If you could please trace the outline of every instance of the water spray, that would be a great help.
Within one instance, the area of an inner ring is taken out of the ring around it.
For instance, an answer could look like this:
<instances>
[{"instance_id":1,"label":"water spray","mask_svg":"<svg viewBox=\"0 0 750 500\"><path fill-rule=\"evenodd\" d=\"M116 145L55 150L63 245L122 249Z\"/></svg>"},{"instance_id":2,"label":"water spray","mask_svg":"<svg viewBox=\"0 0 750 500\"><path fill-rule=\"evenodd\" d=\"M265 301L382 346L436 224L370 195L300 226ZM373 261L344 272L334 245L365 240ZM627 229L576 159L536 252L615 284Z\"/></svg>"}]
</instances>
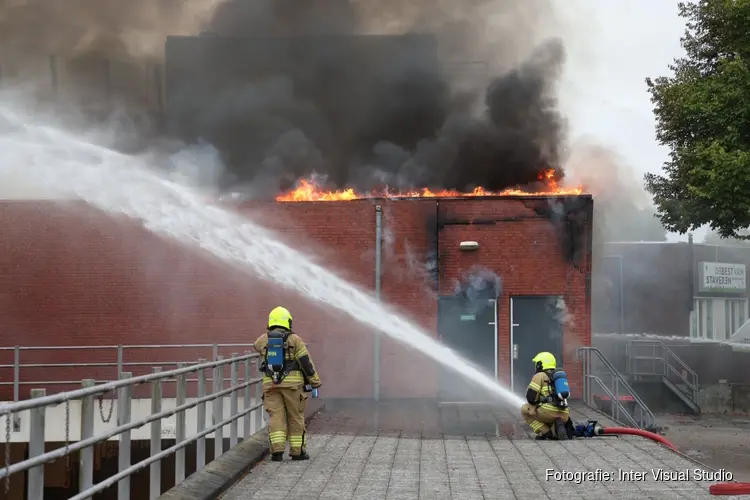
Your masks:
<instances>
[{"instance_id":1,"label":"water spray","mask_svg":"<svg viewBox=\"0 0 750 500\"><path fill-rule=\"evenodd\" d=\"M146 159L124 154L87 142L81 137L51 126L36 123L32 118L0 105L0 123L5 124L0 140L0 179L10 176L30 181L45 190L76 197L107 213L123 214L142 221L147 229L193 247L198 247L245 272L251 272L263 279L289 289L348 314L352 319L417 350L482 387L499 399L515 407L520 407L524 400L473 366L469 362L363 290L314 262L306 255L282 243L274 233L240 215L220 206L207 203L204 197L192 189L159 175L150 169Z\"/></svg>"}]
</instances>

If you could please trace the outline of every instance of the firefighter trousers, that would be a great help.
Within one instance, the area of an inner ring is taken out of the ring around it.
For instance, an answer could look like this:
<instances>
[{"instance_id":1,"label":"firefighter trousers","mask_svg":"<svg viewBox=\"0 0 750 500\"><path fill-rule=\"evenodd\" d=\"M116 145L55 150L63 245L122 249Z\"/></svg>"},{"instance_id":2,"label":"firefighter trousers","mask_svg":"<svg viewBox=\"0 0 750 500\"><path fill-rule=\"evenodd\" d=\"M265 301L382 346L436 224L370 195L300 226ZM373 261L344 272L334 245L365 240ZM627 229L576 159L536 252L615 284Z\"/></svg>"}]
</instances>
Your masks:
<instances>
[{"instance_id":1,"label":"firefighter trousers","mask_svg":"<svg viewBox=\"0 0 750 500\"><path fill-rule=\"evenodd\" d=\"M560 418L565 424L569 419L569 414L561 411L554 411L549 409L534 406L527 403L521 406L521 412L523 419L532 429L538 435L542 435L551 431L557 438L556 430L554 424L555 418Z\"/></svg>"},{"instance_id":2,"label":"firefighter trousers","mask_svg":"<svg viewBox=\"0 0 750 500\"><path fill-rule=\"evenodd\" d=\"M300 455L304 451L306 446L305 409L307 401L307 394L303 392L302 387L296 388L286 388L270 387L264 389L264 410L269 414L268 432L271 454L285 451L287 439L290 445L290 456Z\"/></svg>"}]
</instances>

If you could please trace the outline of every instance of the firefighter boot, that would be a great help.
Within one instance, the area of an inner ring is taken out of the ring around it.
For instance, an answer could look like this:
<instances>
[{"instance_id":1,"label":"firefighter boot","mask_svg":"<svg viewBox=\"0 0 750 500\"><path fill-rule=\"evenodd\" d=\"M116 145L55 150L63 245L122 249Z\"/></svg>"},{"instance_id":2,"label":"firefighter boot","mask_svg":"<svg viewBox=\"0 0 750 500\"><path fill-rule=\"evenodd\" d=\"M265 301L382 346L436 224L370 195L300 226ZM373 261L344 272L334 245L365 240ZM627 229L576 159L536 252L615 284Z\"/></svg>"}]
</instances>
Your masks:
<instances>
[{"instance_id":1,"label":"firefighter boot","mask_svg":"<svg viewBox=\"0 0 750 500\"><path fill-rule=\"evenodd\" d=\"M555 440L555 436L553 435L552 431L548 431L545 433L536 435L535 440Z\"/></svg>"},{"instance_id":2,"label":"firefighter boot","mask_svg":"<svg viewBox=\"0 0 750 500\"><path fill-rule=\"evenodd\" d=\"M576 431L575 426L570 418L566 421L565 426L566 430L568 439L571 440L575 438L576 436Z\"/></svg>"},{"instance_id":3,"label":"firefighter boot","mask_svg":"<svg viewBox=\"0 0 750 500\"><path fill-rule=\"evenodd\" d=\"M555 433L558 440L565 440L568 436L568 432L565 424L561 418L555 418L554 424L555 428Z\"/></svg>"},{"instance_id":4,"label":"firefighter boot","mask_svg":"<svg viewBox=\"0 0 750 500\"><path fill-rule=\"evenodd\" d=\"M309 460L310 456L307 454L305 450L304 450L298 455L293 455L292 454L291 459L295 461L304 460Z\"/></svg>"},{"instance_id":5,"label":"firefighter boot","mask_svg":"<svg viewBox=\"0 0 750 500\"><path fill-rule=\"evenodd\" d=\"M279 452L275 453L272 453L271 458L271 460L275 462L279 462L283 461L283 452Z\"/></svg>"}]
</instances>

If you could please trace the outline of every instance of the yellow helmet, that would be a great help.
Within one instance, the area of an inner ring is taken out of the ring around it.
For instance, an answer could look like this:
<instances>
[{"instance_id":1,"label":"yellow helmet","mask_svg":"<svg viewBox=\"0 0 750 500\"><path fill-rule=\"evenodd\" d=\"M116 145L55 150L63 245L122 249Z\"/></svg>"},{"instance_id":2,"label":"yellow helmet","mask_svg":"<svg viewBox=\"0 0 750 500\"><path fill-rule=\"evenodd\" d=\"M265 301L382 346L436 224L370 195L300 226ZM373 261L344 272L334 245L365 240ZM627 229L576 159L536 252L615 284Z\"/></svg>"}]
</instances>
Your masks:
<instances>
[{"instance_id":1,"label":"yellow helmet","mask_svg":"<svg viewBox=\"0 0 750 500\"><path fill-rule=\"evenodd\" d=\"M553 354L546 352L541 352L534 357L532 361L535 365L536 371L541 371L553 369L556 369L556 360Z\"/></svg>"},{"instance_id":2,"label":"yellow helmet","mask_svg":"<svg viewBox=\"0 0 750 500\"><path fill-rule=\"evenodd\" d=\"M282 327L292 331L292 316L290 312L284 307L278 306L271 311L269 315L268 322L268 328L270 329L274 327Z\"/></svg>"}]
</instances>

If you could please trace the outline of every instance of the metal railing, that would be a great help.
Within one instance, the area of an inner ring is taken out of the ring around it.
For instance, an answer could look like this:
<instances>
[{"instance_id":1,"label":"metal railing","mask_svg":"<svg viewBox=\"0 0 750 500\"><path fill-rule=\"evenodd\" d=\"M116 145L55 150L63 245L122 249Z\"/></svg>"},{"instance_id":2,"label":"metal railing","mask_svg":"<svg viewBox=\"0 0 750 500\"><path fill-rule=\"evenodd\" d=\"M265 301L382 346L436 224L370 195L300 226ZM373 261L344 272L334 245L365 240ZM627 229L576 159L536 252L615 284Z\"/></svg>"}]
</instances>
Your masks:
<instances>
[{"instance_id":1,"label":"metal railing","mask_svg":"<svg viewBox=\"0 0 750 500\"><path fill-rule=\"evenodd\" d=\"M583 367L583 395L585 403L595 408L600 408L601 404L595 400L599 398L600 402L606 401L595 396L607 396L611 405L611 416L616 420L640 428L650 428L655 426L656 420L654 415L628 383L622 375L602 353L597 347L580 347L577 352L582 361ZM628 396L634 406L633 411L627 409L621 400L622 396Z\"/></svg>"},{"instance_id":2,"label":"metal railing","mask_svg":"<svg viewBox=\"0 0 750 500\"><path fill-rule=\"evenodd\" d=\"M224 453L224 427L229 426L229 447L234 447L238 442L264 427L262 411L262 391L258 354L247 352L243 355L234 352L228 360L219 355L211 363L201 358L195 365L179 364L177 369L164 371L159 367L153 367L153 374L134 377L128 372L120 373L120 380L99 385L92 379L82 380L82 389L46 396L46 389L33 389L31 399L0 405L0 416L5 418L5 467L0 470L0 479L4 478L7 495L10 475L27 470L27 500L42 500L44 496L44 464L80 451L79 470L79 493L70 499L85 499L116 484L120 500L130 500L130 475L148 467L150 474L149 498L154 499L161 495L161 460L175 454L175 485L185 480L185 447L196 442L196 471L206 466L206 437L214 433L214 460ZM94 485L94 445L119 435L118 458L118 473ZM10 464L10 423L13 415L29 411L29 432L28 459ZM45 453L45 415L50 406L65 405L65 446ZM117 414L116 427L94 436L95 397L117 390ZM150 423L150 457L133 465L131 458L131 432ZM151 384L151 407L149 416L135 420L131 418L132 389L142 384ZM80 440L70 444L70 403L74 400L81 400ZM162 450L162 418L176 417L175 445ZM176 400L174 408L162 410L162 383L170 379L176 380ZM197 407L195 435L187 437L186 410ZM191 401L187 400L189 382L197 382L196 397ZM213 425L206 424L207 403L213 403L212 413ZM224 399L229 396L229 417L224 419ZM230 372L230 387L225 388L227 366ZM243 409L239 408L239 391L242 391ZM190 373L196 373L198 378L188 379ZM207 393L207 382L211 382L212 390ZM238 420L244 418L241 432ZM206 376L206 370L211 370L211 377Z\"/></svg>"},{"instance_id":3,"label":"metal railing","mask_svg":"<svg viewBox=\"0 0 750 500\"><path fill-rule=\"evenodd\" d=\"M252 348L252 344L156 344L154 345L117 345L91 346L26 346L0 347L0 354L13 352L13 362L0 364L0 369L13 369L13 375L12 380L0 380L0 386L13 385L13 401L18 401L20 397L20 388L25 385L52 386L77 385L81 380L21 380L25 372L24 368L31 369L36 373L39 369L62 368L78 369L83 368L116 368L116 372L104 379L108 381L118 380L126 368L148 368L157 364L163 366L174 366L183 361L127 361L128 354L150 350L173 351L181 350L204 351L207 359L216 359L222 350L232 349L245 351ZM45 354L56 354L62 352L86 352L88 356L103 359L111 358L113 361L96 361L82 362L78 359L74 362L23 362L27 356L34 357Z\"/></svg>"},{"instance_id":4,"label":"metal railing","mask_svg":"<svg viewBox=\"0 0 750 500\"><path fill-rule=\"evenodd\" d=\"M699 392L698 375L675 353L660 340L631 340L626 346L627 372L631 375L652 375L663 376L669 380L688 398L698 406Z\"/></svg>"}]
</instances>

